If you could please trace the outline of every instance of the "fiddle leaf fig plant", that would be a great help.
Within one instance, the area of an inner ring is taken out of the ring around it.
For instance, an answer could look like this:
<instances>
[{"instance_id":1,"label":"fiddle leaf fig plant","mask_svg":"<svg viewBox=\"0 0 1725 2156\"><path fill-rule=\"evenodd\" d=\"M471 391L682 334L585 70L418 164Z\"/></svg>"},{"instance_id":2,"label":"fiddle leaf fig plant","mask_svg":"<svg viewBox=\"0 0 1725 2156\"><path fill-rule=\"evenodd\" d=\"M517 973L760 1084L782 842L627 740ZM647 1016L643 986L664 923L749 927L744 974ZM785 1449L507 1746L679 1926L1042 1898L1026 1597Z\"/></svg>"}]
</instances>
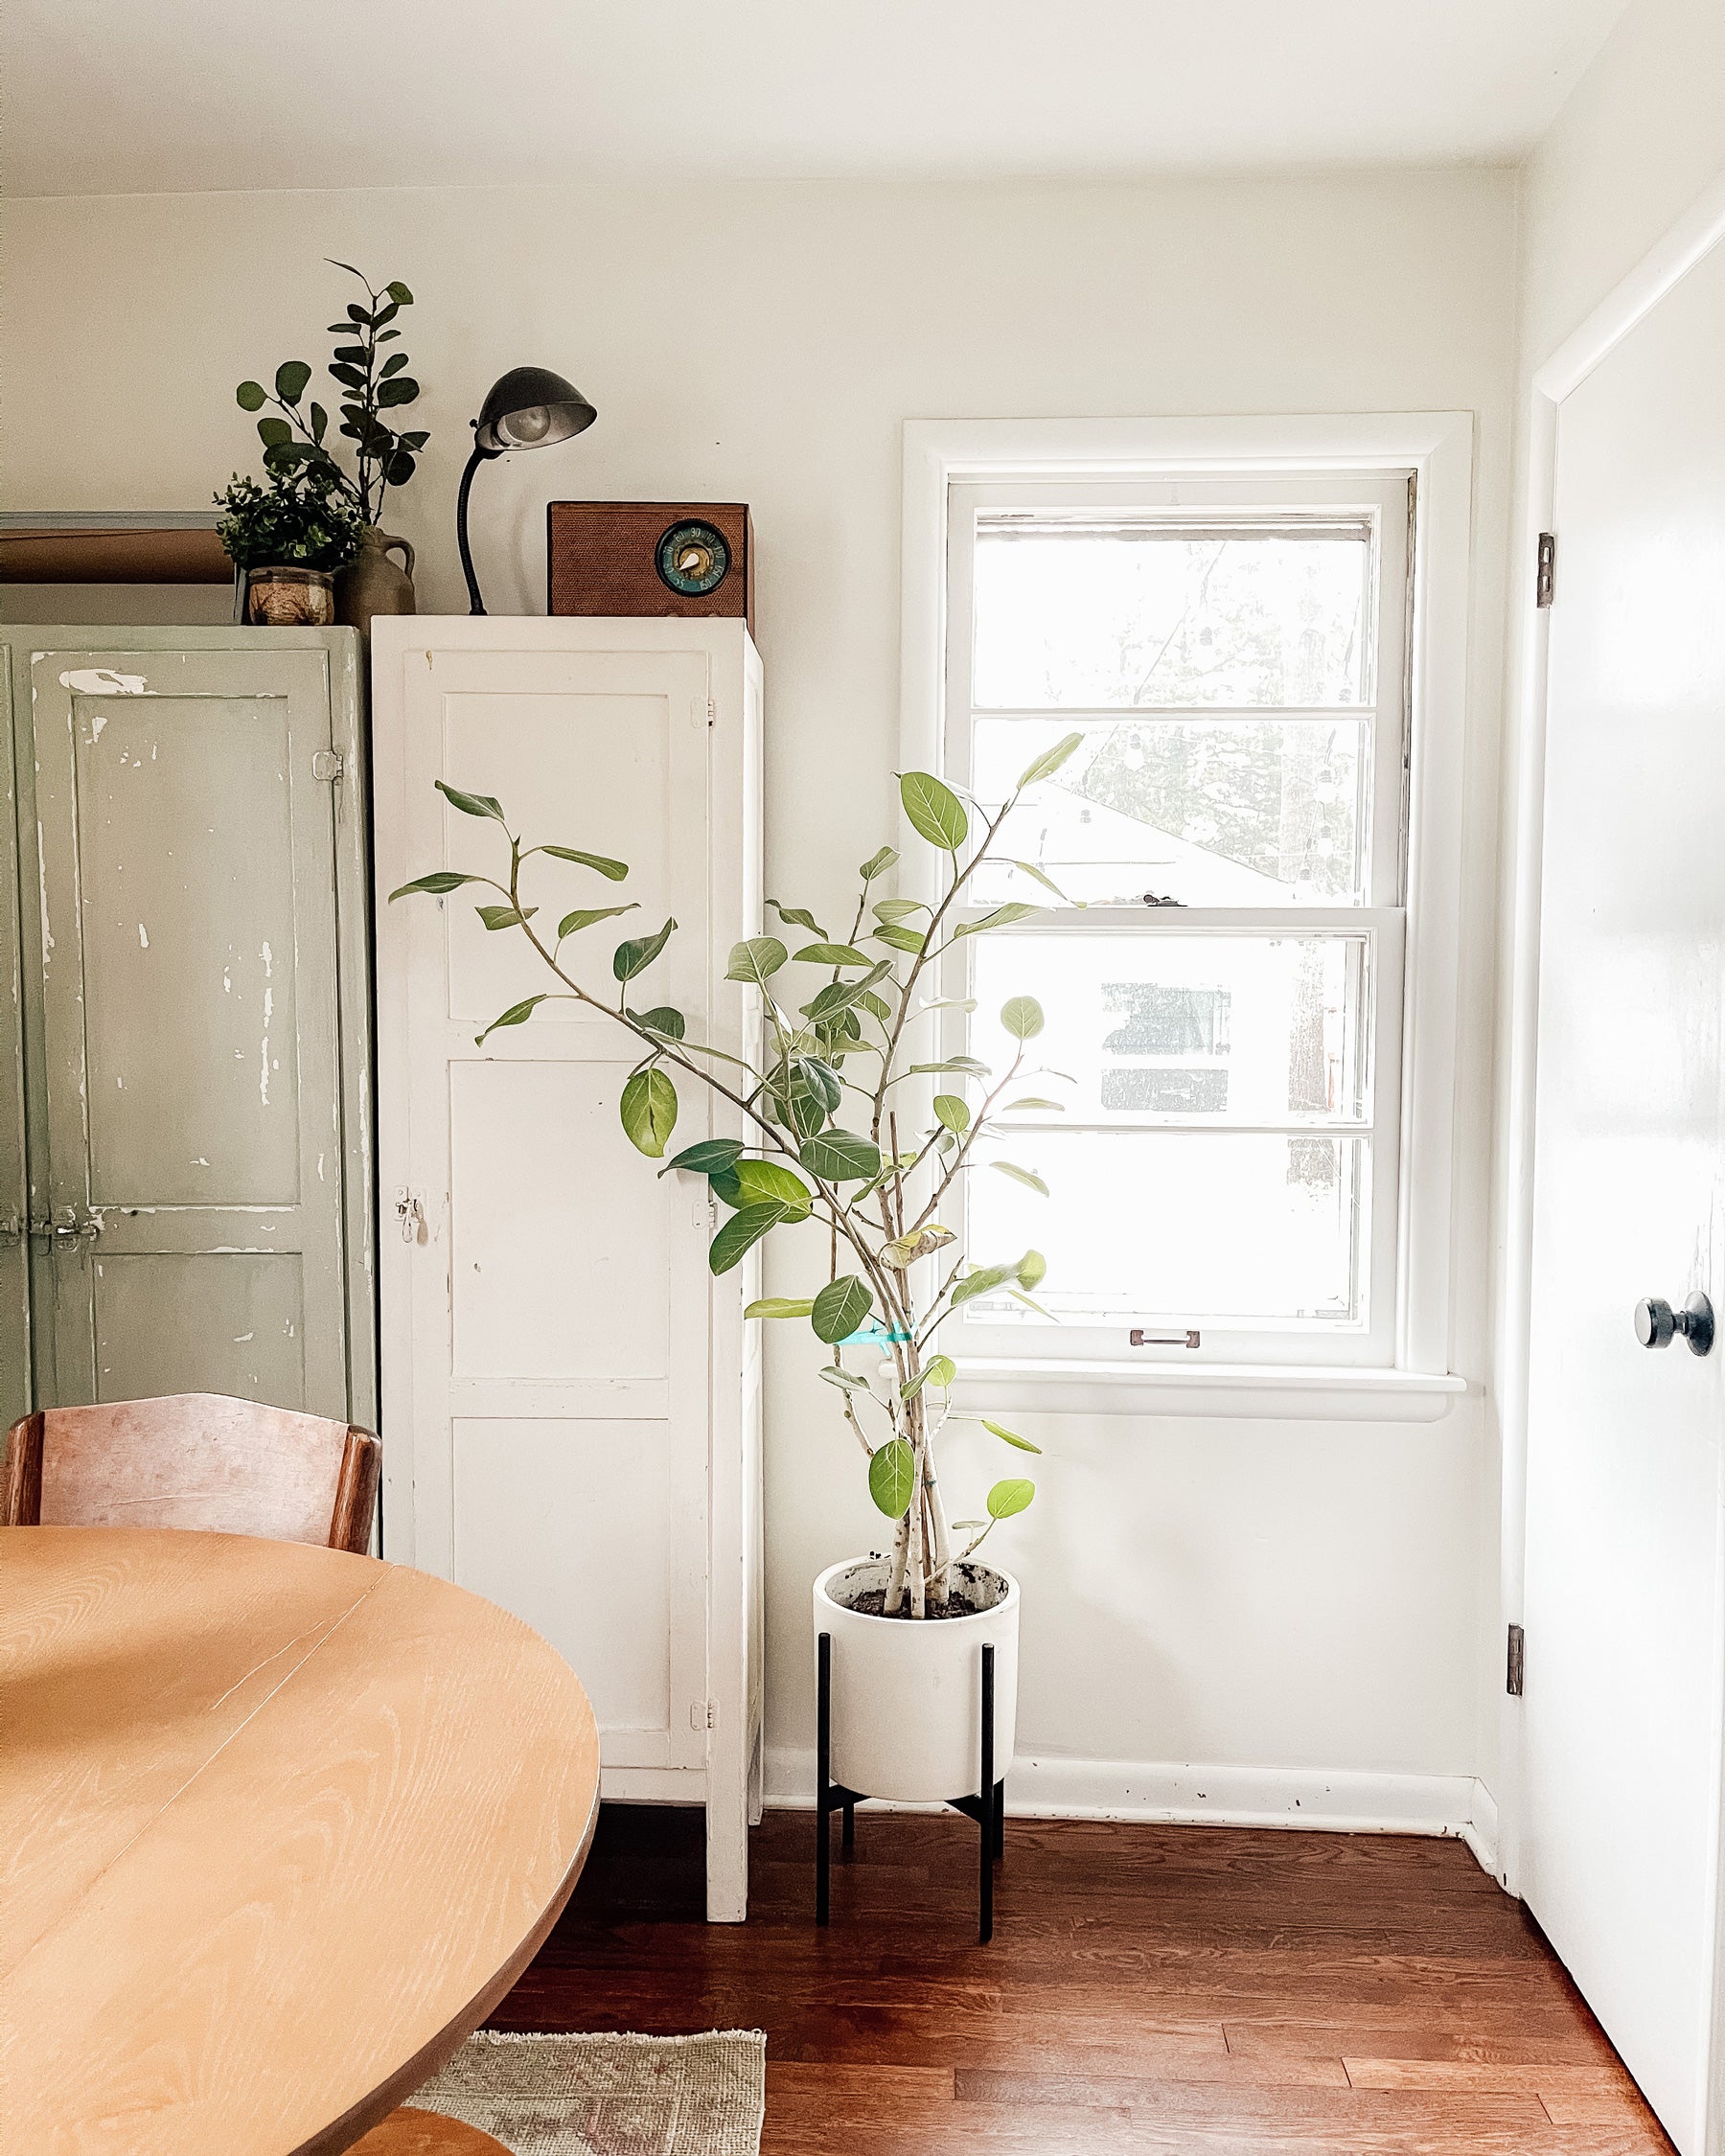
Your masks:
<instances>
[{"instance_id":1,"label":"fiddle leaf fig plant","mask_svg":"<svg viewBox=\"0 0 1725 2156\"><path fill-rule=\"evenodd\" d=\"M557 919L525 887L540 857L623 883L625 863L568 846L522 843L497 800L437 783L454 810L497 824L509 857L499 877L439 869L390 894L446 897L468 885L489 895L475 907L487 929L524 936L558 984L511 1005L476 1038L526 1022L546 1000L573 1000L604 1013L634 1037L641 1055L623 1086L618 1111L629 1140L664 1174L701 1176L725 1213L708 1250L713 1273L728 1272L774 1231L814 1221L827 1229L825 1277L805 1296L752 1301L749 1319L805 1324L826 1352L818 1371L863 1452L870 1498L895 1523L885 1616L921 1618L944 1615L954 1594L954 1566L1034 1501L1035 1482L1015 1473L992 1484L980 1519L951 1524L937 1466L937 1439L954 1417L954 1361L937 1345L942 1324L978 1297L1010 1296L1031 1308L1046 1264L1036 1249L974 1256L943 1219L961 1178L984 1161L1040 1194L1047 1187L1034 1171L991 1156L1002 1113L1057 1103L1018 1093L1026 1067L1045 1017L1034 997L1013 996L999 1015L1013 1050L1003 1071L967 1056L908 1062L913 1021L946 1000L928 994L938 960L963 939L1022 921L1039 909L1015 901L973 912L964 894L1024 791L1056 771L1083 740L1075 732L1037 758L973 840L972 813L954 791L931 773L905 773L900 792L908 824L941 858L931 900L872 897L900 856L885 846L860 867L861 888L848 932L834 937L808 908L768 902L784 934L761 933L733 946L725 975L761 1000L761 1046L752 1062L690 1038L685 1014L667 1006L633 1008L632 983L655 962L677 929L676 920L615 945L606 984L579 964L580 937L631 906L578 906ZM727 1105L743 1136L703 1137L673 1153L680 1087L703 1088ZM1009 1450L1035 1455L1038 1446L995 1419L968 1416ZM913 1113L900 1087L919 1075L939 1080L927 1114Z\"/></svg>"},{"instance_id":2,"label":"fiddle leaf fig plant","mask_svg":"<svg viewBox=\"0 0 1725 2156\"><path fill-rule=\"evenodd\" d=\"M265 470L274 479L288 479L307 467L315 467L366 525L380 524L386 492L410 480L429 434L423 430L395 431L382 415L400 410L417 400L421 390L404 353L386 354L382 348L401 339L396 318L414 299L406 284L395 279L379 290L353 265L334 262L330 264L356 277L366 291L368 304L348 303L345 319L328 326L336 340L327 371L337 385L338 437L354 444L356 470L352 475L332 452L329 411L319 401L305 400L313 369L300 358L284 361L274 373L273 393L253 379L237 385L236 401L243 411L258 412L272 403L274 411L257 422Z\"/></svg>"}]
</instances>

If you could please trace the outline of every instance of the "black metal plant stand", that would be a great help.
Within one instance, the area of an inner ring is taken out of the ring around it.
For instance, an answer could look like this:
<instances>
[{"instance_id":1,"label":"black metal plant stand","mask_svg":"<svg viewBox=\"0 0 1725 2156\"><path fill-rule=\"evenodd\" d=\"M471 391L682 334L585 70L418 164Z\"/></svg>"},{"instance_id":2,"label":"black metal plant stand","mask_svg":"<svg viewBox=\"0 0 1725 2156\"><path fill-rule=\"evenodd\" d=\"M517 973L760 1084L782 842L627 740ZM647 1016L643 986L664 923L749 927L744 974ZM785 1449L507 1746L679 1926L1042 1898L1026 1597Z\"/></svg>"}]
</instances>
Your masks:
<instances>
[{"instance_id":1,"label":"black metal plant stand","mask_svg":"<svg viewBox=\"0 0 1725 2156\"><path fill-rule=\"evenodd\" d=\"M995 1647L986 1641L981 1648L980 1735L980 1794L957 1796L944 1800L954 1809L976 1821L979 1829L979 1940L986 1944L993 1937L994 1865L1003 1857L1003 1779L995 1779ZM869 1800L869 1795L831 1781L831 1742L832 1658L830 1633L817 1635L817 1798L816 1872L816 1922L822 1927L829 1922L830 1823L833 1811L842 1811L842 1849L847 1859L854 1849L856 1805Z\"/></svg>"}]
</instances>

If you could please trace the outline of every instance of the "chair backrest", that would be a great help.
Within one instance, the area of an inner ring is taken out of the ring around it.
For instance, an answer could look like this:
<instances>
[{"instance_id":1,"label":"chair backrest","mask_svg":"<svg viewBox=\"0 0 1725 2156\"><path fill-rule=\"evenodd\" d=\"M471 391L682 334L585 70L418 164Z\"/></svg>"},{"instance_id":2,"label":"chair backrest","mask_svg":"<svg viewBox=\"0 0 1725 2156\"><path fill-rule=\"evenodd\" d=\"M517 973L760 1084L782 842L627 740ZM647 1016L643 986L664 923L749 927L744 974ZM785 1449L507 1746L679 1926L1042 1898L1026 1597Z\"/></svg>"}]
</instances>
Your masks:
<instances>
[{"instance_id":1,"label":"chair backrest","mask_svg":"<svg viewBox=\"0 0 1725 2156\"><path fill-rule=\"evenodd\" d=\"M369 1546L380 1466L380 1447L373 1434L341 1422L218 1395L187 1394L144 1400L38 1411L12 1425L0 1492L0 1521L9 1525L67 1525L194 1528L310 1543L363 1553Z\"/></svg>"}]
</instances>

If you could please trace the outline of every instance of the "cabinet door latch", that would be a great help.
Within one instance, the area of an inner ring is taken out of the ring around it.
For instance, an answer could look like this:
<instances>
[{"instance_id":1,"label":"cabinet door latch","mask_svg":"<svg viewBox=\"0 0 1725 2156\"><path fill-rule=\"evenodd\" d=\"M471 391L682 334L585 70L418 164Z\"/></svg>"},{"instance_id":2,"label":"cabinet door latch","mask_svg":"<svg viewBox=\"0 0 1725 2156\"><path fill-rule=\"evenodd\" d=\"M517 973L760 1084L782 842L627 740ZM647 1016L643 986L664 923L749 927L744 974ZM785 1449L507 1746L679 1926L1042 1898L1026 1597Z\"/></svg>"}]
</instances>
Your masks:
<instances>
[{"instance_id":1,"label":"cabinet door latch","mask_svg":"<svg viewBox=\"0 0 1725 2156\"><path fill-rule=\"evenodd\" d=\"M340 753L332 749L321 749L314 752L311 759L311 772L314 779L326 782L333 782L342 777L344 772L344 759Z\"/></svg>"}]
</instances>

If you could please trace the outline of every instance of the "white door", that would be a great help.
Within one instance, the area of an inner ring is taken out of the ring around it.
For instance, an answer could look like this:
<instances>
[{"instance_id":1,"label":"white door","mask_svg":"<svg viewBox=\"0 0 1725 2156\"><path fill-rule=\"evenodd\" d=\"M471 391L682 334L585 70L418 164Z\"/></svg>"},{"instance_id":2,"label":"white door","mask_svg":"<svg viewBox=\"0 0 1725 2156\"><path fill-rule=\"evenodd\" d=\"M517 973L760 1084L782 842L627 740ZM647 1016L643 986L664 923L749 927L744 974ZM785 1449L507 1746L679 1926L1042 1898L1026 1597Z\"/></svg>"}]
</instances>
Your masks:
<instances>
[{"instance_id":1,"label":"white door","mask_svg":"<svg viewBox=\"0 0 1725 2156\"><path fill-rule=\"evenodd\" d=\"M618 1095L636 1058L632 1037L606 1018L561 1000L475 1045L475 1036L518 998L559 986L517 931L487 931L474 909L496 893L471 889L384 905L380 924L380 1177L384 1225L385 1458L411 1429L411 1527L385 1490L385 1548L511 1608L564 1654L592 1695L607 1769L699 1769L706 1761L707 1198L677 1175L658 1179L620 1128ZM499 799L522 843L570 846L628 862L623 883L541 855L528 862L523 896L553 925L568 910L633 903L639 909L573 932L564 951L584 984L617 997L610 956L618 941L679 924L665 953L628 986L632 1008L673 1004L706 1038L708 660L699 652L511 649L500 624L481 625L489 648L462 648L466 623L405 659L402 697L379 692L379 880L383 889L444 867L508 878L508 846L495 823L457 813L434 791L434 780ZM705 1100L683 1087L678 1146L706 1135ZM396 1201L415 1204L402 1242Z\"/></svg>"},{"instance_id":2,"label":"white door","mask_svg":"<svg viewBox=\"0 0 1725 2156\"><path fill-rule=\"evenodd\" d=\"M1631 1326L1637 1298L1709 1293L1723 1306L1721 974L1725 964L1725 249L1694 268L1561 403L1555 471L1556 591L1551 625L1530 1411L1524 1731L1526 1899L1684 2156L1704 2151L1714 1952L1722 1672L1720 1457L1725 1344L1698 1360L1680 1338L1661 1353L1643 1349Z\"/></svg>"}]
</instances>

